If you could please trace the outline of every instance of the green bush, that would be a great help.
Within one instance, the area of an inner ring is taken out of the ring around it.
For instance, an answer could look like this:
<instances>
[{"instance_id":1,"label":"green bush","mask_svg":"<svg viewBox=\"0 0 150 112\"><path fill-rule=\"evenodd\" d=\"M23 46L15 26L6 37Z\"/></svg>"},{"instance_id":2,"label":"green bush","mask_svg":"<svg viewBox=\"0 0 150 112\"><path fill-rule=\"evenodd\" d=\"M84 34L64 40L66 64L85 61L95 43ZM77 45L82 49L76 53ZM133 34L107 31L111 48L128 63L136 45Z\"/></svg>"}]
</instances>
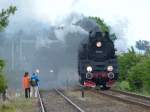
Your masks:
<instances>
[{"instance_id":1,"label":"green bush","mask_svg":"<svg viewBox=\"0 0 150 112\"><path fill-rule=\"evenodd\" d=\"M121 81L119 85L119 89L122 90L128 90L129 92L130 88L129 83L128 81Z\"/></svg>"},{"instance_id":2,"label":"green bush","mask_svg":"<svg viewBox=\"0 0 150 112\"><path fill-rule=\"evenodd\" d=\"M4 60L0 60L0 93L4 91L6 87L7 84L6 83L5 77L4 76L3 71L5 64Z\"/></svg>"},{"instance_id":3,"label":"green bush","mask_svg":"<svg viewBox=\"0 0 150 112\"><path fill-rule=\"evenodd\" d=\"M130 91L131 89L128 81L120 81L122 82L117 82L115 88L120 90L127 91L125 90Z\"/></svg>"},{"instance_id":4,"label":"green bush","mask_svg":"<svg viewBox=\"0 0 150 112\"><path fill-rule=\"evenodd\" d=\"M0 74L0 93L4 91L5 90L7 86L6 81L4 75Z\"/></svg>"},{"instance_id":5,"label":"green bush","mask_svg":"<svg viewBox=\"0 0 150 112\"><path fill-rule=\"evenodd\" d=\"M144 57L142 55L138 54L137 55L132 47L131 49L129 49L127 53L124 53L118 56L119 70L119 80L122 81L127 79L129 70L139 62L140 62L140 60Z\"/></svg>"},{"instance_id":6,"label":"green bush","mask_svg":"<svg viewBox=\"0 0 150 112\"><path fill-rule=\"evenodd\" d=\"M141 91L139 92L148 91L146 92L150 93L150 57L144 57L146 58L142 58L144 59L136 65L130 69L129 74L128 80L132 91Z\"/></svg>"}]
</instances>

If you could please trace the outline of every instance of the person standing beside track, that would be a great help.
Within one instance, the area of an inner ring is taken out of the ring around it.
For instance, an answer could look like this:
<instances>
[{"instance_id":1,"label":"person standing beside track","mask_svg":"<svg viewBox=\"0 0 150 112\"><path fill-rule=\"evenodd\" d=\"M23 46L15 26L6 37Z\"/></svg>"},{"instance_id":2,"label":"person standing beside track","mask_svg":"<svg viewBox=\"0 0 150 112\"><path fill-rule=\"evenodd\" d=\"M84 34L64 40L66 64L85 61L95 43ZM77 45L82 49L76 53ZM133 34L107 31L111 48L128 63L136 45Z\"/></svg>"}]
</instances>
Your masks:
<instances>
[{"instance_id":1,"label":"person standing beside track","mask_svg":"<svg viewBox=\"0 0 150 112\"><path fill-rule=\"evenodd\" d=\"M25 92L25 98L30 98L30 82L29 73L27 72L25 72L24 76L22 81L24 90Z\"/></svg>"},{"instance_id":2,"label":"person standing beside track","mask_svg":"<svg viewBox=\"0 0 150 112\"><path fill-rule=\"evenodd\" d=\"M30 80L31 86L31 98L34 94L34 97L37 97L38 95L38 85L39 79L36 73L33 73L31 77L31 82Z\"/></svg>"}]
</instances>

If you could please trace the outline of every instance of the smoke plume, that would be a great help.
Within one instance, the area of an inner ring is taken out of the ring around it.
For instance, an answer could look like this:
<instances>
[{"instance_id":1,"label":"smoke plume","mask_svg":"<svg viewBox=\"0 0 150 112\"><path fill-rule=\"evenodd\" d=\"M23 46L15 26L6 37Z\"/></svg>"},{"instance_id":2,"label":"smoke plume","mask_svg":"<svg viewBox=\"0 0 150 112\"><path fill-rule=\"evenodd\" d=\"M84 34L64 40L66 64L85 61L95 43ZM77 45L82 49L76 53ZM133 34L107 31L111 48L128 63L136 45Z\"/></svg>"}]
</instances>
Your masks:
<instances>
[{"instance_id":1,"label":"smoke plume","mask_svg":"<svg viewBox=\"0 0 150 112\"><path fill-rule=\"evenodd\" d=\"M5 32L0 33L0 58L6 59L6 72L8 81L10 87L20 88L23 75L26 70L31 74L37 69L41 70L39 74L40 82L40 87L45 88L62 87L77 84L78 79L77 64L77 58L78 48L81 41L88 38L88 34L91 29L98 30L98 26L94 21L90 20L81 13L75 13L71 7L73 7L72 2L73 4L74 0L70 2L67 0L65 9L60 4L56 4L60 1L56 0L55 4L57 7L51 5L51 10L47 10L49 6L45 0L42 4L40 0L28 0L25 2L19 0L15 0L11 2L9 0L2 2L4 8L12 4L16 5L18 10L15 15L10 18L10 22L8 27L6 28ZM113 29L119 25L114 25ZM76 5L79 3L77 1ZM120 36L121 34L117 34ZM70 11L67 10L70 9Z\"/></svg>"}]
</instances>

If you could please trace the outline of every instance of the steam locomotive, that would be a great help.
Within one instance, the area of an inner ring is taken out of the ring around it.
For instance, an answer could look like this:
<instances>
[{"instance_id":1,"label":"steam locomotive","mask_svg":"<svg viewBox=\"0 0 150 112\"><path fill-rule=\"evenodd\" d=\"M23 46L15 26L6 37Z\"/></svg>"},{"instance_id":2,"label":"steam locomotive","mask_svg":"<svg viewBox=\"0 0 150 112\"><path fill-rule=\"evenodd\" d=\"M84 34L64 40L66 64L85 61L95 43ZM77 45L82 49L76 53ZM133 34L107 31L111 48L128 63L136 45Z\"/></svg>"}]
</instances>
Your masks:
<instances>
[{"instance_id":1,"label":"steam locomotive","mask_svg":"<svg viewBox=\"0 0 150 112\"><path fill-rule=\"evenodd\" d=\"M118 70L117 57L115 54L115 50L113 41L110 38L109 32L102 33L101 31L90 31L89 35L87 40L81 42L81 45L78 52L78 67L79 81L82 86L99 87L101 87L101 89L109 89L114 83L118 78Z\"/></svg>"}]
</instances>

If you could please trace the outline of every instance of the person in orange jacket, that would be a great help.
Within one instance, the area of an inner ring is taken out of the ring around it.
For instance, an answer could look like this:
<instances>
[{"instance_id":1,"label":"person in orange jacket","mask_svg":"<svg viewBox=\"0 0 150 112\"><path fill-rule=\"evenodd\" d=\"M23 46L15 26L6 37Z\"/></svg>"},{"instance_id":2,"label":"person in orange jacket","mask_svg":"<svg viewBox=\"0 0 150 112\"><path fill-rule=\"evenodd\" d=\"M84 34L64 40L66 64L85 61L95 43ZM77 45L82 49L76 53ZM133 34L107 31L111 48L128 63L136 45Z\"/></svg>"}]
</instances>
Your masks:
<instances>
[{"instance_id":1,"label":"person in orange jacket","mask_svg":"<svg viewBox=\"0 0 150 112\"><path fill-rule=\"evenodd\" d=\"M27 72L25 72L23 79L22 83L23 81L23 87L25 91L25 98L30 98L30 80L29 73Z\"/></svg>"}]
</instances>

